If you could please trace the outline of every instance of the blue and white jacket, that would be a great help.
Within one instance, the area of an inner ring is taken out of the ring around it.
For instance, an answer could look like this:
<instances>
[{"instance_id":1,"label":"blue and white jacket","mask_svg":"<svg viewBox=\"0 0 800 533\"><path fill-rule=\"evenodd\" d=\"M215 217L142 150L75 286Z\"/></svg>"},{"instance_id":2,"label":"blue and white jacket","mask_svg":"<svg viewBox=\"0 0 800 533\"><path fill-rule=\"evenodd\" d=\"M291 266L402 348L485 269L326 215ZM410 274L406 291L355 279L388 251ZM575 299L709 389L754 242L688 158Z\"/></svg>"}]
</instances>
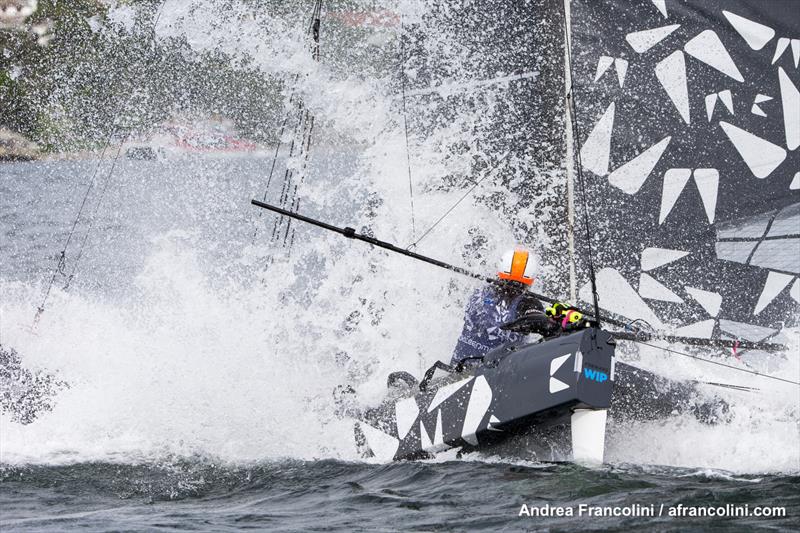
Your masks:
<instances>
[{"instance_id":1,"label":"blue and white jacket","mask_svg":"<svg viewBox=\"0 0 800 533\"><path fill-rule=\"evenodd\" d=\"M528 292L512 292L495 285L488 285L475 291L471 296L465 311L464 326L455 348L451 361L452 366L468 358L481 356L498 347L521 340L525 335L500 329L500 325L513 321L523 314L535 311L542 312L542 303Z\"/></svg>"}]
</instances>

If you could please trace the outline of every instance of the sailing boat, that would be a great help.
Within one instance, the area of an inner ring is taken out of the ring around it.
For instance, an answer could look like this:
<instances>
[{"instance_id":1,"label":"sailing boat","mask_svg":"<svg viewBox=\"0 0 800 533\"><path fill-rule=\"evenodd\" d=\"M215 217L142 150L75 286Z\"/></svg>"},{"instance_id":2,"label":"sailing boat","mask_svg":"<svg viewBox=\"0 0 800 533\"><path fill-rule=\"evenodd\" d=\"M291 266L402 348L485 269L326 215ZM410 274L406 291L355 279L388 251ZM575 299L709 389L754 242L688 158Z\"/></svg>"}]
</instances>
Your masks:
<instances>
[{"instance_id":1,"label":"sailing boat","mask_svg":"<svg viewBox=\"0 0 800 533\"><path fill-rule=\"evenodd\" d=\"M702 394L694 384L677 382L616 361L615 342L656 337L686 344L725 347L757 364L768 351L786 358L784 347L762 341L787 341L780 326L794 322L800 282L797 277L800 246L797 159L799 102L797 76L800 42L790 34L798 25L781 2L672 3L665 0L644 0L631 7L628 2L565 0L562 19L565 56L561 72L567 89L565 145L567 160L567 201L569 249L569 294L593 305L596 328L538 344L509 347L490 353L473 371L436 364L419 381L404 373L389 377L398 392L376 408L354 413L356 441L365 455L387 460L420 457L446 448L491 449L512 436L530 436L539 449L560 450L556 458L603 461L606 418L661 417L688 410L705 422L725 421L725 403ZM600 328L601 315L607 318L635 332L606 331ZM354 239L354 230L328 227ZM757 375L756 370L710 361ZM601 233L605 244L600 254L595 239ZM373 238L369 244L400 251ZM461 19L453 19L486 22L474 13ZM585 240L575 234L578 227L587 228ZM584 209L575 209L578 188ZM555 17L553 10L541 5L546 16ZM434 380L437 368L449 374Z\"/></svg>"}]
</instances>

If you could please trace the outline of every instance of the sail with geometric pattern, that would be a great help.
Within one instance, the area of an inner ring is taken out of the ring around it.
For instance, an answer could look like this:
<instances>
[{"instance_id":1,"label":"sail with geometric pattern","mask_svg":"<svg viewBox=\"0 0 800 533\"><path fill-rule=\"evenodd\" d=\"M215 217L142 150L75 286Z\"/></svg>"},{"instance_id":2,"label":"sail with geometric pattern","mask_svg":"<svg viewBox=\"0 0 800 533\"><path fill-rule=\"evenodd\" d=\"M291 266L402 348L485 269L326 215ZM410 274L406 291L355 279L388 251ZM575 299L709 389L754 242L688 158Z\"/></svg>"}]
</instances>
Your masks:
<instances>
[{"instance_id":1,"label":"sail with geometric pattern","mask_svg":"<svg viewBox=\"0 0 800 533\"><path fill-rule=\"evenodd\" d=\"M570 0L573 92L577 123L576 134L585 180L601 307L628 316L645 315L685 336L707 338L748 338L760 340L774 336L783 325L796 323L800 294L800 38L800 10L793 0ZM589 302L588 287L580 295ZM625 313L632 305L640 314Z\"/></svg>"}]
</instances>

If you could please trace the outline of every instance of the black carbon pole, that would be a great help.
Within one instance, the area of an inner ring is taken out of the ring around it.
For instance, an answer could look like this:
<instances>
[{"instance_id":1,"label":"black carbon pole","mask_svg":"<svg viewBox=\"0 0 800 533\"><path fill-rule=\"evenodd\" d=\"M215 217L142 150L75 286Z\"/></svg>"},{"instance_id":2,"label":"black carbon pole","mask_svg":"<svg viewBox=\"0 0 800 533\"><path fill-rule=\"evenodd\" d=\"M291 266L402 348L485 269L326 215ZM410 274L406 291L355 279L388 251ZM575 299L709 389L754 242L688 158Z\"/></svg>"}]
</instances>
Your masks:
<instances>
[{"instance_id":1,"label":"black carbon pole","mask_svg":"<svg viewBox=\"0 0 800 533\"><path fill-rule=\"evenodd\" d=\"M493 277L488 277L454 265L413 252L407 249L401 248L391 243L365 235L357 233L354 228L348 227L342 228L263 202L253 199L251 204L274 212L342 235L348 238L361 241L399 254L485 282L495 284L503 284L503 281ZM555 299L531 291L530 294L538 299L548 303L557 303ZM621 327L625 325L621 322L609 320L608 322ZM587 316L592 315L577 309L576 310Z\"/></svg>"},{"instance_id":2,"label":"black carbon pole","mask_svg":"<svg viewBox=\"0 0 800 533\"><path fill-rule=\"evenodd\" d=\"M493 283L498 282L493 278L487 277L470 271L464 268L455 266L399 247L391 243L387 242L365 235L357 233L354 228L348 227L342 228L266 203L254 199L250 201L254 205L274 212L342 235L350 239L359 240L384 249L409 257L464 275L483 281Z\"/></svg>"},{"instance_id":3,"label":"black carbon pole","mask_svg":"<svg viewBox=\"0 0 800 533\"><path fill-rule=\"evenodd\" d=\"M645 343L649 341L662 340L675 343L704 347L722 347L740 350L744 351L749 350L754 350L774 352L787 350L786 346L780 344L772 343L755 342L742 340L709 339L663 335L658 333L654 333L624 331L622 332L612 332L614 339Z\"/></svg>"},{"instance_id":4,"label":"black carbon pole","mask_svg":"<svg viewBox=\"0 0 800 533\"><path fill-rule=\"evenodd\" d=\"M478 274L469 270L401 248L391 243L358 233L351 227L339 227L258 200L252 199L251 204L290 218L342 235L347 238L360 241L463 275L492 284L502 284L503 280ZM643 342L651 340L661 340L692 345L722 348L734 348L744 350L756 349L766 351L781 351L786 350L785 346L778 344L710 339L698 339L679 337L656 333L632 332L612 332L617 339ZM602 322L629 330L629 323L605 316ZM528 293L536 298L547 303L557 303L555 299L532 292ZM588 318L595 318L592 314L577 308L573 308Z\"/></svg>"}]
</instances>

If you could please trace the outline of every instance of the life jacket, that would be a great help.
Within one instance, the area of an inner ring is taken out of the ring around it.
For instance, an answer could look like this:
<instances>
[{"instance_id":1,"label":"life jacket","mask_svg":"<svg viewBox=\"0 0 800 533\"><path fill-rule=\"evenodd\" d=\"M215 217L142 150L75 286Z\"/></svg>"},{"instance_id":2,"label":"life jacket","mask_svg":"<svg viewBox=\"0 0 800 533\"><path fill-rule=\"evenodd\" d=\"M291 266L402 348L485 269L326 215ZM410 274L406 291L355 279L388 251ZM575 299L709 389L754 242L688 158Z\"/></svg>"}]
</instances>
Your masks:
<instances>
[{"instance_id":1,"label":"life jacket","mask_svg":"<svg viewBox=\"0 0 800 533\"><path fill-rule=\"evenodd\" d=\"M532 297L524 292L513 296L494 285L490 285L475 291L471 296L465 311L464 326L453 353L450 364L457 364L470 357L482 356L492 350L501 346L521 340L524 336L520 334L500 329L500 325L513 321L518 317L518 310L523 301L529 302Z\"/></svg>"}]
</instances>

